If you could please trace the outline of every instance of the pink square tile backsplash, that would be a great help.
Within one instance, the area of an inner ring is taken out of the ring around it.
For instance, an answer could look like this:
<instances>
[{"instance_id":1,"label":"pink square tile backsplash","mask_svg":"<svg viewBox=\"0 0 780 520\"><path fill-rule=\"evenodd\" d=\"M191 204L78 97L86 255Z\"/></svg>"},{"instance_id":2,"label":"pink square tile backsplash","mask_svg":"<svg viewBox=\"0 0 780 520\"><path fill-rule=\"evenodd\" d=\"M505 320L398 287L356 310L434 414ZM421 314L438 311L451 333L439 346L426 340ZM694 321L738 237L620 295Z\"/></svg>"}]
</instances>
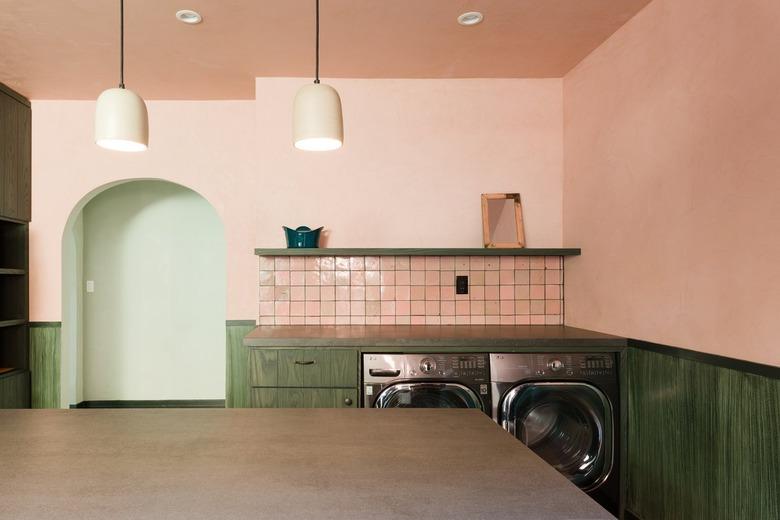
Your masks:
<instances>
[{"instance_id":1,"label":"pink square tile backsplash","mask_svg":"<svg viewBox=\"0 0 780 520\"><path fill-rule=\"evenodd\" d=\"M312 257L260 257L259 321L261 325L332 325L336 324L369 325L415 325L563 325L563 258L558 256L536 257L504 256L414 256L366 256L344 257L316 256ZM469 276L469 295L455 294L455 276Z\"/></svg>"}]
</instances>

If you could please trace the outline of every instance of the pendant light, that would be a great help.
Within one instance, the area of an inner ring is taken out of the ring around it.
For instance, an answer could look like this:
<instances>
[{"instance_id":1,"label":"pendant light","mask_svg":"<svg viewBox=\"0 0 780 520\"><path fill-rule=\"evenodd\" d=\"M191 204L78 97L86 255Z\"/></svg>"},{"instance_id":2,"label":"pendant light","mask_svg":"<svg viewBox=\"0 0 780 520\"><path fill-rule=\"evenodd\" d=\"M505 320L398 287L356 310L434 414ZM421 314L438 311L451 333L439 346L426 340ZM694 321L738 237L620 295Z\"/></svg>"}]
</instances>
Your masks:
<instances>
[{"instance_id":1,"label":"pendant light","mask_svg":"<svg viewBox=\"0 0 780 520\"><path fill-rule=\"evenodd\" d=\"M125 88L124 81L124 0L120 0L120 82L118 88L113 88L103 91L97 100L96 106L95 129L95 140L97 145L107 149L129 152L144 151L148 146L148 117L146 105L141 97L134 92Z\"/></svg>"},{"instance_id":2,"label":"pendant light","mask_svg":"<svg viewBox=\"0 0 780 520\"><path fill-rule=\"evenodd\" d=\"M343 128L341 102L339 95L333 87L320 83L319 74L319 0L315 0L316 4L316 26L315 37L316 41L315 78L313 84L303 86L298 92L294 100L293 117L293 135L295 147L302 150L311 151L326 151L341 148L343 141Z\"/></svg>"}]
</instances>

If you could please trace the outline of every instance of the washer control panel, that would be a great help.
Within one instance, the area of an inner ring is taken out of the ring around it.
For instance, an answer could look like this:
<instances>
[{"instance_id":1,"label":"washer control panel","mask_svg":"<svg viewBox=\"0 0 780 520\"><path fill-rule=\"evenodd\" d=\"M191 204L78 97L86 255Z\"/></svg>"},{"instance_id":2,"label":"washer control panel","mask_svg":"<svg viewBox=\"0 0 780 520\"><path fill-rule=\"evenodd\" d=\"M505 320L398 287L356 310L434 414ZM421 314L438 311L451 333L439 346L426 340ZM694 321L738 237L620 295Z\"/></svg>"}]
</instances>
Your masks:
<instances>
[{"instance_id":1,"label":"washer control panel","mask_svg":"<svg viewBox=\"0 0 780 520\"><path fill-rule=\"evenodd\" d=\"M467 380L475 383L490 382L489 354L364 354L363 361L364 382L385 382L397 379Z\"/></svg>"},{"instance_id":2,"label":"washer control panel","mask_svg":"<svg viewBox=\"0 0 780 520\"><path fill-rule=\"evenodd\" d=\"M489 378L488 360L486 355L454 355L450 357L452 373L453 377L460 377Z\"/></svg>"},{"instance_id":3,"label":"washer control panel","mask_svg":"<svg viewBox=\"0 0 780 520\"><path fill-rule=\"evenodd\" d=\"M506 354L491 354L491 361L492 381L510 382L528 378L571 379L589 379L603 377L615 377L615 358L613 354L605 353L590 354L580 353L547 354L543 353L526 354L520 353L510 353Z\"/></svg>"}]
</instances>

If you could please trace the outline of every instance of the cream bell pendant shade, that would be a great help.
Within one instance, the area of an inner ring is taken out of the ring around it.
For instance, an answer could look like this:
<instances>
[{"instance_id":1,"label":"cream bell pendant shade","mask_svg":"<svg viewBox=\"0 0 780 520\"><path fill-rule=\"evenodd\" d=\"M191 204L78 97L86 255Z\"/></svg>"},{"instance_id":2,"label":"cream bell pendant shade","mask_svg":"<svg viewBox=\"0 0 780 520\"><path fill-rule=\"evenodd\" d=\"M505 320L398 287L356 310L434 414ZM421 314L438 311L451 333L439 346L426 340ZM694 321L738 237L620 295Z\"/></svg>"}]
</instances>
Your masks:
<instances>
[{"instance_id":1,"label":"cream bell pendant shade","mask_svg":"<svg viewBox=\"0 0 780 520\"><path fill-rule=\"evenodd\" d=\"M146 106L142 98L132 91L125 88L112 88L102 92L97 101L95 123L95 141L101 147L113 150L134 152L147 150L148 144L148 118Z\"/></svg>"},{"instance_id":2,"label":"cream bell pendant shade","mask_svg":"<svg viewBox=\"0 0 780 520\"><path fill-rule=\"evenodd\" d=\"M343 124L341 102L338 92L331 86L320 83L319 76L319 0L315 0L316 6L316 44L315 77L314 83L302 87L295 97L293 109L293 138L295 147L302 150L311 151L327 151L341 148L343 141Z\"/></svg>"},{"instance_id":3,"label":"cream bell pendant shade","mask_svg":"<svg viewBox=\"0 0 780 520\"><path fill-rule=\"evenodd\" d=\"M119 87L106 90L98 97L96 105L95 122L95 141L97 145L107 149L129 152L145 151L148 146L148 115L146 106L142 98L134 92L125 88L124 81L124 0L120 0L120 82Z\"/></svg>"},{"instance_id":4,"label":"cream bell pendant shade","mask_svg":"<svg viewBox=\"0 0 780 520\"><path fill-rule=\"evenodd\" d=\"M331 86L319 83L313 83L302 87L295 96L293 114L294 143L296 148L309 151L325 151L338 149L342 146L343 138L343 131L341 105L340 97L335 89Z\"/></svg>"}]
</instances>

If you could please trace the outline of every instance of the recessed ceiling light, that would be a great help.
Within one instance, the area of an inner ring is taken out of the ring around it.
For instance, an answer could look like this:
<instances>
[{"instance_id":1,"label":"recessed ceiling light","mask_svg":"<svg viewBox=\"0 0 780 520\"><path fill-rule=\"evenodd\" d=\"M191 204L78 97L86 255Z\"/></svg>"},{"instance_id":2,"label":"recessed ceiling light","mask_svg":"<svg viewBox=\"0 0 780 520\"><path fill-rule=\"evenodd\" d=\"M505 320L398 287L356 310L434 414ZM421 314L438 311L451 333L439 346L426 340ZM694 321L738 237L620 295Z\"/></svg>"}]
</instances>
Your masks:
<instances>
[{"instance_id":1,"label":"recessed ceiling light","mask_svg":"<svg viewBox=\"0 0 780 520\"><path fill-rule=\"evenodd\" d=\"M177 11L175 17L180 21L184 23L193 25L198 24L202 22L202 16L198 12L191 10L186 9Z\"/></svg>"},{"instance_id":2,"label":"recessed ceiling light","mask_svg":"<svg viewBox=\"0 0 780 520\"><path fill-rule=\"evenodd\" d=\"M466 26L471 26L476 25L483 21L483 17L482 13L474 11L475 12L467 12L460 15L457 20L459 24Z\"/></svg>"}]
</instances>

